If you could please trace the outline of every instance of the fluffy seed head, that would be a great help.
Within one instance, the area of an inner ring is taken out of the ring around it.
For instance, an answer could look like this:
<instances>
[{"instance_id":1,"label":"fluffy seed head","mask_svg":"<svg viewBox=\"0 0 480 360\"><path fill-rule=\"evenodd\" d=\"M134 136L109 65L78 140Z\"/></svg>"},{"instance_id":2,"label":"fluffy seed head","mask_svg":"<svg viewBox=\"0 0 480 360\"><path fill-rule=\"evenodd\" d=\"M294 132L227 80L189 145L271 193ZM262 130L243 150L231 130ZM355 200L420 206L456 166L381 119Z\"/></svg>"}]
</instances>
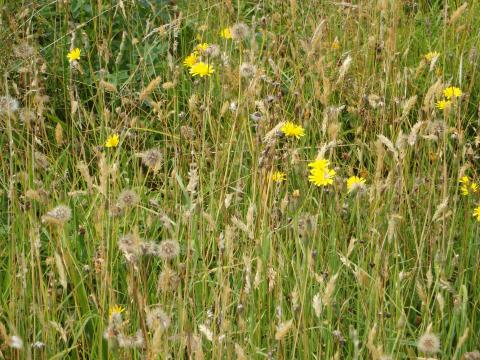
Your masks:
<instances>
[{"instance_id":1,"label":"fluffy seed head","mask_svg":"<svg viewBox=\"0 0 480 360\"><path fill-rule=\"evenodd\" d=\"M68 206L64 205L60 205L56 207L47 212L42 218L42 222L45 223L57 225L62 225L69 221L71 219L72 213L71 209Z\"/></svg>"},{"instance_id":2,"label":"fluffy seed head","mask_svg":"<svg viewBox=\"0 0 480 360\"><path fill-rule=\"evenodd\" d=\"M11 115L16 112L19 108L19 102L14 98L10 96L0 96L0 115Z\"/></svg>"},{"instance_id":3,"label":"fluffy seed head","mask_svg":"<svg viewBox=\"0 0 480 360\"><path fill-rule=\"evenodd\" d=\"M178 242L174 240L165 240L160 243L159 250L159 256L164 259L172 259L178 256L180 251L180 247Z\"/></svg>"},{"instance_id":4,"label":"fluffy seed head","mask_svg":"<svg viewBox=\"0 0 480 360\"><path fill-rule=\"evenodd\" d=\"M170 326L171 321L169 316L164 312L160 306L155 306L146 310L146 320L147 326L149 330L154 331L158 329L165 330Z\"/></svg>"},{"instance_id":5,"label":"fluffy seed head","mask_svg":"<svg viewBox=\"0 0 480 360\"><path fill-rule=\"evenodd\" d=\"M142 159L142 163L151 170L155 172L159 170L162 164L163 160L163 156L161 152L157 149L149 149L137 155Z\"/></svg>"},{"instance_id":6,"label":"fluffy seed head","mask_svg":"<svg viewBox=\"0 0 480 360\"><path fill-rule=\"evenodd\" d=\"M257 70L255 65L254 65L250 63L242 63L240 66L240 70L239 70L241 78L242 77L247 78L251 78L255 76Z\"/></svg>"},{"instance_id":7,"label":"fluffy seed head","mask_svg":"<svg viewBox=\"0 0 480 360\"><path fill-rule=\"evenodd\" d=\"M440 348L440 341L438 337L434 334L429 332L427 332L424 334L418 339L417 343L417 347L421 353L432 354L439 352Z\"/></svg>"},{"instance_id":8,"label":"fluffy seed head","mask_svg":"<svg viewBox=\"0 0 480 360\"><path fill-rule=\"evenodd\" d=\"M121 192L118 197L117 202L118 207L122 209L134 207L135 206L139 203L140 199L138 195L135 191L128 189L126 189Z\"/></svg>"},{"instance_id":9,"label":"fluffy seed head","mask_svg":"<svg viewBox=\"0 0 480 360\"><path fill-rule=\"evenodd\" d=\"M238 23L234 25L230 28L231 33L231 37L235 40L242 40L248 37L250 33L250 29L249 28L246 24L242 23Z\"/></svg>"}]
</instances>

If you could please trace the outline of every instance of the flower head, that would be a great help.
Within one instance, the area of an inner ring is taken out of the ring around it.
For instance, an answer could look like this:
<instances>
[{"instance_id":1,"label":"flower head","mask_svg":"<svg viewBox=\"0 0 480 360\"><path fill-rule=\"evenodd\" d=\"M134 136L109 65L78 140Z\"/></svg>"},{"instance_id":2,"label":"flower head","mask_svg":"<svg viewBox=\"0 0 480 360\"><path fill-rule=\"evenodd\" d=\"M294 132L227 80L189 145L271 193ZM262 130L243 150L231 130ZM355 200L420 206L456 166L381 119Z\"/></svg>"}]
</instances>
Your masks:
<instances>
[{"instance_id":1,"label":"flower head","mask_svg":"<svg viewBox=\"0 0 480 360\"><path fill-rule=\"evenodd\" d=\"M116 305L111 306L109 310L109 318L111 318L116 315L123 313L125 310L125 308L119 305L115 304Z\"/></svg>"},{"instance_id":2,"label":"flower head","mask_svg":"<svg viewBox=\"0 0 480 360\"><path fill-rule=\"evenodd\" d=\"M143 164L151 170L155 172L159 170L162 164L163 160L163 155L160 150L153 148L154 149L150 149L138 154L137 156L141 158Z\"/></svg>"},{"instance_id":3,"label":"flower head","mask_svg":"<svg viewBox=\"0 0 480 360\"><path fill-rule=\"evenodd\" d=\"M203 62L198 62L191 66L189 71L192 76L201 76L199 77L209 76L213 74L214 70L212 66Z\"/></svg>"},{"instance_id":4,"label":"flower head","mask_svg":"<svg viewBox=\"0 0 480 360\"><path fill-rule=\"evenodd\" d=\"M223 29L222 29L220 33L220 36L225 39L231 39L232 37L232 35L230 27L228 27Z\"/></svg>"},{"instance_id":5,"label":"flower head","mask_svg":"<svg viewBox=\"0 0 480 360\"><path fill-rule=\"evenodd\" d=\"M315 168L310 170L309 181L313 183L314 185L319 186L327 186L333 184L333 180L336 173L335 170L326 168L324 169L315 169Z\"/></svg>"},{"instance_id":6,"label":"flower head","mask_svg":"<svg viewBox=\"0 0 480 360\"><path fill-rule=\"evenodd\" d=\"M453 87L448 87L444 89L443 93L445 97L449 100L453 98L457 98L461 96L462 95L462 91L460 88L451 86Z\"/></svg>"},{"instance_id":7,"label":"flower head","mask_svg":"<svg viewBox=\"0 0 480 360\"><path fill-rule=\"evenodd\" d=\"M193 65L197 63L198 59L198 54L195 52L193 52L184 59L183 65L189 68L193 66Z\"/></svg>"},{"instance_id":8,"label":"flower head","mask_svg":"<svg viewBox=\"0 0 480 360\"><path fill-rule=\"evenodd\" d=\"M271 180L275 182L280 183L286 180L286 175L284 172L280 171L275 171L271 173Z\"/></svg>"},{"instance_id":9,"label":"flower head","mask_svg":"<svg viewBox=\"0 0 480 360\"><path fill-rule=\"evenodd\" d=\"M305 135L303 126L297 125L292 122L288 121L287 121L280 129L284 134L285 136L290 137L294 137L297 139Z\"/></svg>"},{"instance_id":10,"label":"flower head","mask_svg":"<svg viewBox=\"0 0 480 360\"><path fill-rule=\"evenodd\" d=\"M16 112L19 108L19 101L14 98L10 96L0 96L0 115L4 114L6 115L10 115Z\"/></svg>"},{"instance_id":11,"label":"flower head","mask_svg":"<svg viewBox=\"0 0 480 360\"><path fill-rule=\"evenodd\" d=\"M338 50L340 47L340 43L337 37L336 37L332 43L331 44L331 49L334 50Z\"/></svg>"},{"instance_id":12,"label":"flower head","mask_svg":"<svg viewBox=\"0 0 480 360\"><path fill-rule=\"evenodd\" d=\"M362 177L354 176L352 176L347 179L347 187L348 193L351 193L360 190L365 189L365 184L366 180Z\"/></svg>"},{"instance_id":13,"label":"flower head","mask_svg":"<svg viewBox=\"0 0 480 360\"><path fill-rule=\"evenodd\" d=\"M200 54L204 52L204 51L208 49L209 45L208 43L200 43L195 46L194 51L200 53Z\"/></svg>"},{"instance_id":14,"label":"flower head","mask_svg":"<svg viewBox=\"0 0 480 360\"><path fill-rule=\"evenodd\" d=\"M255 76L257 70L255 65L248 63L242 63L240 66L239 73L240 71L240 76L246 78L251 78Z\"/></svg>"},{"instance_id":15,"label":"flower head","mask_svg":"<svg viewBox=\"0 0 480 360\"><path fill-rule=\"evenodd\" d=\"M451 102L450 100L446 100L442 99L443 100L439 100L436 104L436 107L441 110L447 109L450 108L451 104Z\"/></svg>"},{"instance_id":16,"label":"flower head","mask_svg":"<svg viewBox=\"0 0 480 360\"><path fill-rule=\"evenodd\" d=\"M435 51L431 52L429 52L423 56L427 62L432 62L432 61L440 56L440 53L439 53Z\"/></svg>"},{"instance_id":17,"label":"flower head","mask_svg":"<svg viewBox=\"0 0 480 360\"><path fill-rule=\"evenodd\" d=\"M119 142L119 138L118 134L114 134L110 136L109 136L106 141L104 145L105 147L109 148L118 146Z\"/></svg>"},{"instance_id":18,"label":"flower head","mask_svg":"<svg viewBox=\"0 0 480 360\"><path fill-rule=\"evenodd\" d=\"M330 164L329 160L328 160L321 158L309 163L308 166L309 167L313 169L323 169L328 168L329 164Z\"/></svg>"},{"instance_id":19,"label":"flower head","mask_svg":"<svg viewBox=\"0 0 480 360\"><path fill-rule=\"evenodd\" d=\"M473 215L478 222L480 222L480 205L478 206L474 209Z\"/></svg>"},{"instance_id":20,"label":"flower head","mask_svg":"<svg viewBox=\"0 0 480 360\"><path fill-rule=\"evenodd\" d=\"M427 332L419 338L417 342L417 347L420 352L428 354L433 354L439 352L440 348L440 341L438 337L434 334L429 332Z\"/></svg>"},{"instance_id":21,"label":"flower head","mask_svg":"<svg viewBox=\"0 0 480 360\"><path fill-rule=\"evenodd\" d=\"M67 55L67 57L70 63L71 62L76 61L80 59L81 54L81 50L78 48L73 48Z\"/></svg>"}]
</instances>

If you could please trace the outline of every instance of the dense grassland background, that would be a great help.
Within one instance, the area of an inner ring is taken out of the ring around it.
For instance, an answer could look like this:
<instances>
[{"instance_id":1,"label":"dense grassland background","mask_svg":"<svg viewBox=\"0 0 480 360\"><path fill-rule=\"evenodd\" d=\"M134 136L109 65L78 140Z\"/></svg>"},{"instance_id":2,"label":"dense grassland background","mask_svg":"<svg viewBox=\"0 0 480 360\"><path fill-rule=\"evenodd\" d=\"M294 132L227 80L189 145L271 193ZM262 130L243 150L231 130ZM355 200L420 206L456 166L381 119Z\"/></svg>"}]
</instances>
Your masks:
<instances>
[{"instance_id":1,"label":"dense grassland background","mask_svg":"<svg viewBox=\"0 0 480 360\"><path fill-rule=\"evenodd\" d=\"M459 180L464 176L475 183L479 158L479 88L480 4L477 0L413 1L228 0L220 1L108 0L0 0L0 96L1 196L0 221L0 358L16 359L480 359L479 221L472 215L480 200L473 187L463 197ZM193 77L182 63L198 43L210 43L208 60L215 72L210 76ZM308 163L317 158L327 158L336 173L333 185L318 187L308 181ZM458 86L463 92L446 111L436 108L445 87ZM298 138L283 136L279 128L287 120L304 127L305 136ZM361 175L367 186L348 193L346 178ZM241 33L234 40L221 37L219 32L236 24ZM66 56L74 47L82 50L79 61L69 62ZM286 181L273 181L271 171L285 172ZM117 134L120 142L106 148L107 139Z\"/></svg>"}]
</instances>

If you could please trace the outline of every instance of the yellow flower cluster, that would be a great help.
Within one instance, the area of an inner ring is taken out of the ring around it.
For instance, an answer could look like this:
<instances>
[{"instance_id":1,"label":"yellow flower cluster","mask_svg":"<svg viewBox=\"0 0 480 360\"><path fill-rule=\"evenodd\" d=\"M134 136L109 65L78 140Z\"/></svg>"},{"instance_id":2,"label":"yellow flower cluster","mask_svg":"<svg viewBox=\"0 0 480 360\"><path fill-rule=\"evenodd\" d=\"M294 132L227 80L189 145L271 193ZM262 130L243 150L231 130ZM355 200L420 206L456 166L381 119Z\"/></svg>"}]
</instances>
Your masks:
<instances>
[{"instance_id":1,"label":"yellow flower cluster","mask_svg":"<svg viewBox=\"0 0 480 360\"><path fill-rule=\"evenodd\" d=\"M440 100L436 103L436 107L441 110L449 109L451 106L453 101L460 97L463 94L461 89L460 88L451 86L444 89L443 93L444 97L445 98Z\"/></svg>"},{"instance_id":2,"label":"yellow flower cluster","mask_svg":"<svg viewBox=\"0 0 480 360\"><path fill-rule=\"evenodd\" d=\"M460 189L461 193L463 196L467 196L472 193L477 193L479 186L476 182L471 181L469 177L467 176L463 176L463 177L459 179L460 185L461 183Z\"/></svg>"},{"instance_id":3,"label":"yellow flower cluster","mask_svg":"<svg viewBox=\"0 0 480 360\"><path fill-rule=\"evenodd\" d=\"M209 47L209 43L200 43L195 46L194 51L190 54L184 59L183 64L185 67L189 68L189 73L193 76L198 76L203 77L212 75L214 72L213 66L201 60L201 56Z\"/></svg>"}]
</instances>

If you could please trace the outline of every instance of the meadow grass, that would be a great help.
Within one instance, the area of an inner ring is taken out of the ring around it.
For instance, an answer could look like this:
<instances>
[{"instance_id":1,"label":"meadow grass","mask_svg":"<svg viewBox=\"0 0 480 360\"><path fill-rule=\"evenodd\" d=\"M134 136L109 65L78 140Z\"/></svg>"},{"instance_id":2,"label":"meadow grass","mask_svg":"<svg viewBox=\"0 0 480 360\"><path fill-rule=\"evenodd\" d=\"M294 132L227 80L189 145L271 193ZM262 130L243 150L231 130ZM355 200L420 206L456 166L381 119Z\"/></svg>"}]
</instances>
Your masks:
<instances>
[{"instance_id":1,"label":"meadow grass","mask_svg":"<svg viewBox=\"0 0 480 360\"><path fill-rule=\"evenodd\" d=\"M480 104L479 89L480 4L477 0L369 1L272 0L265 1L112 0L1 0L0 59L1 194L0 261L0 359L480 359L479 220L473 213L480 204L478 181ZM190 67L183 60L195 51Z\"/></svg>"}]
</instances>

